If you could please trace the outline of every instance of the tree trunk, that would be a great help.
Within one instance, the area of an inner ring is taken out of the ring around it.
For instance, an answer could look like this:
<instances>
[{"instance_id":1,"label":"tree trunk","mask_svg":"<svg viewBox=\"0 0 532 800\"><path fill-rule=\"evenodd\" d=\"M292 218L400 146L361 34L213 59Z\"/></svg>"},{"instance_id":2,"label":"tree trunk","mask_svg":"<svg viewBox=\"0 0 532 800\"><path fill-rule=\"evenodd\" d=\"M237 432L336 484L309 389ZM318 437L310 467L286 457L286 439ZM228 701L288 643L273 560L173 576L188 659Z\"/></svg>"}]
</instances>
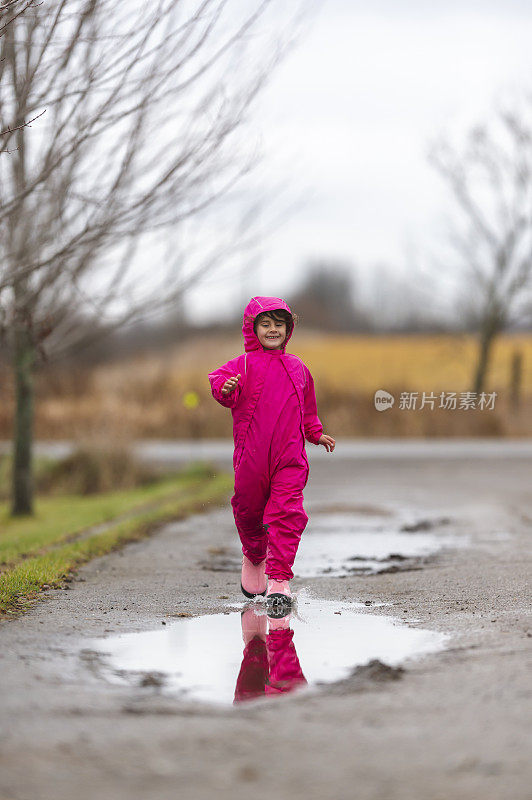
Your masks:
<instances>
[{"instance_id":1,"label":"tree trunk","mask_svg":"<svg viewBox=\"0 0 532 800\"><path fill-rule=\"evenodd\" d=\"M492 345L499 328L496 317L491 315L485 322L482 327L480 334L479 356L475 371L474 379L473 392L478 393L484 391L485 382L488 370L491 353Z\"/></svg>"},{"instance_id":2,"label":"tree trunk","mask_svg":"<svg viewBox=\"0 0 532 800\"><path fill-rule=\"evenodd\" d=\"M523 368L522 370L523 358L522 351L517 350L513 352L511 362L510 387L510 401L512 409L516 411L519 409L521 402L522 380Z\"/></svg>"},{"instance_id":3,"label":"tree trunk","mask_svg":"<svg viewBox=\"0 0 532 800\"><path fill-rule=\"evenodd\" d=\"M23 324L15 324L14 335L14 342L13 365L15 377L15 412L13 446L12 499L12 515L33 514L33 472L32 453L34 396L33 373L35 356L33 343L28 328Z\"/></svg>"}]
</instances>

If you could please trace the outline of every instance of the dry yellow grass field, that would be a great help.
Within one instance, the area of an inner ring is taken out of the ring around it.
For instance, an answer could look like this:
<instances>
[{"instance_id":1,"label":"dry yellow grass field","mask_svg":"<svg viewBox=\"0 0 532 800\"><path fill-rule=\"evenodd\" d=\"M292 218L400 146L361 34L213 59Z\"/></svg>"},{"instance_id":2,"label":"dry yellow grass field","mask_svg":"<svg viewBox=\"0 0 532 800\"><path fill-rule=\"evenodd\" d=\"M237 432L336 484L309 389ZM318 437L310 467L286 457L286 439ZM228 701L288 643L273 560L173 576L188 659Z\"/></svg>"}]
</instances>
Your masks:
<instances>
[{"instance_id":1,"label":"dry yellow grass field","mask_svg":"<svg viewBox=\"0 0 532 800\"><path fill-rule=\"evenodd\" d=\"M433 335L429 336L404 336L383 336L331 337L324 341L315 341L301 346L297 352L322 379L359 391L374 392L377 388L391 386L407 390L444 391L465 391L471 389L473 369L478 348L477 342L470 336ZM523 353L524 379L523 389L528 393L532 393L532 336L515 336L500 337L495 346L492 361L488 376L486 391L507 391L509 382L511 360L515 349Z\"/></svg>"},{"instance_id":2,"label":"dry yellow grass field","mask_svg":"<svg viewBox=\"0 0 532 800\"><path fill-rule=\"evenodd\" d=\"M288 350L302 357L314 376L320 416L328 432L337 437L360 436L532 435L532 335L502 335L496 343L484 391L497 393L494 410L398 409L399 392L470 392L478 343L471 335L424 335L342 336L310 333L296 329ZM231 415L211 398L207 373L244 350L241 335L217 337L200 337L168 351L101 366L89 371L80 369L42 374L37 378L36 435L40 438L79 438L110 434L128 437L215 437L232 435ZM1 392L0 437L9 438L12 426L13 394L9 377L4 376ZM515 351L522 356L521 402L517 408L510 401L511 362ZM385 412L376 411L373 400L376 389L386 389L396 397L395 407ZM187 407L184 398L187 392L197 392L197 407Z\"/></svg>"}]
</instances>

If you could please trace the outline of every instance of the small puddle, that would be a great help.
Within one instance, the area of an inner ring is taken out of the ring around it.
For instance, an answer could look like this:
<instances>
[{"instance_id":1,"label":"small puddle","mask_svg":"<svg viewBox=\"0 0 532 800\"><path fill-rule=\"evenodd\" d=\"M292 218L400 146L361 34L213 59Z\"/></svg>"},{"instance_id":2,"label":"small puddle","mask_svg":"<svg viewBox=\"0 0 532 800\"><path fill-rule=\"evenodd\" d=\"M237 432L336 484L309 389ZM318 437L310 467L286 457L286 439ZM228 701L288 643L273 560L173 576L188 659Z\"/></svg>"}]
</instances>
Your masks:
<instances>
[{"instance_id":1,"label":"small puddle","mask_svg":"<svg viewBox=\"0 0 532 800\"><path fill-rule=\"evenodd\" d=\"M456 546L463 543L463 539L455 535L418 532L405 531L403 527L396 530L376 519L372 524L345 513L335 513L328 515L315 517L311 531L302 535L293 572L300 577L327 575L331 577L340 577L352 574L370 574L418 568L423 559L448 546Z\"/></svg>"},{"instance_id":2,"label":"small puddle","mask_svg":"<svg viewBox=\"0 0 532 800\"><path fill-rule=\"evenodd\" d=\"M420 569L429 557L447 547L457 547L466 545L466 537L439 530L451 521L447 517L416 518L410 513L396 513L396 519L390 521L391 512L369 507L350 510L347 506L344 510L319 508L313 510L312 524L303 532L293 569L296 577L306 578L323 576L334 577L345 577L349 575L364 575ZM238 572L241 568L241 555L235 547L209 547L208 557L199 564L204 570Z\"/></svg>"},{"instance_id":3,"label":"small puddle","mask_svg":"<svg viewBox=\"0 0 532 800\"><path fill-rule=\"evenodd\" d=\"M80 654L100 676L112 683L148 687L178 695L184 699L216 704L233 704L341 682L352 677L364 665L370 665L381 676L408 659L443 649L448 635L428 630L409 627L397 618L363 613L364 603L323 600L310 595L305 588L296 594L296 603L291 613L280 620L269 619L264 602L240 603L237 611L179 619L167 623L163 629L89 640Z\"/></svg>"}]
</instances>

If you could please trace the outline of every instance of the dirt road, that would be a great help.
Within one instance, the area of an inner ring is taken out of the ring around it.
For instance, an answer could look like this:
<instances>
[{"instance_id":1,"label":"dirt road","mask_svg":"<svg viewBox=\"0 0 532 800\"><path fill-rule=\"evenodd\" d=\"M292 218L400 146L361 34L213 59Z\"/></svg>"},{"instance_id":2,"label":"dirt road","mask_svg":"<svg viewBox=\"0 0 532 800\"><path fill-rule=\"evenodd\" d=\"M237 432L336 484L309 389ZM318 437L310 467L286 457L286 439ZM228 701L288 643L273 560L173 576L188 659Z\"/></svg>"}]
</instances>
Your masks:
<instances>
[{"instance_id":1,"label":"dirt road","mask_svg":"<svg viewBox=\"0 0 532 800\"><path fill-rule=\"evenodd\" d=\"M532 629L527 579L530 574L530 540L532 528L531 458L515 455L500 459L494 453L485 458L413 457L403 460L400 443L383 458L343 458L338 453L314 460L305 496L310 528L330 507L374 509L393 514L400 508L414 509L418 523L446 515L445 531L467 538L467 546L448 548L420 562L421 568L378 574L295 578L294 589L305 587L317 597L373 603L359 613L395 615L413 626L453 634L446 650L408 662L394 681L366 674L311 694L292 694L244 707L212 707L184 701L151 685L110 684L82 652L87 638L154 629L180 620L167 615L220 613L241 599L238 573L217 567L212 553L238 553L230 507L169 525L154 536L83 566L69 590L46 591L33 611L0 624L2 690L0 754L0 797L21 800L123 800L167 800L171 798L356 798L360 800L491 800L531 798L530 722Z\"/></svg>"}]
</instances>

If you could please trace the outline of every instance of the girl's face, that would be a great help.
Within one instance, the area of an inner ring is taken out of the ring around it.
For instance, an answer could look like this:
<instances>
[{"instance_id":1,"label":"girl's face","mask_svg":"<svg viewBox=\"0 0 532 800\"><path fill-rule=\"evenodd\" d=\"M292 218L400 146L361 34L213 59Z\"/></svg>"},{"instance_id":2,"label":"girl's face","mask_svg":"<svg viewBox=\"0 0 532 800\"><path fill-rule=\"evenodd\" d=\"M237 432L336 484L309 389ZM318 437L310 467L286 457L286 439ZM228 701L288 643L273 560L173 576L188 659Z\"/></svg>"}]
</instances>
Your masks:
<instances>
[{"instance_id":1,"label":"girl's face","mask_svg":"<svg viewBox=\"0 0 532 800\"><path fill-rule=\"evenodd\" d=\"M256 334L262 346L268 350L281 348L286 338L286 322L275 320L269 317L263 317L257 324Z\"/></svg>"}]
</instances>

